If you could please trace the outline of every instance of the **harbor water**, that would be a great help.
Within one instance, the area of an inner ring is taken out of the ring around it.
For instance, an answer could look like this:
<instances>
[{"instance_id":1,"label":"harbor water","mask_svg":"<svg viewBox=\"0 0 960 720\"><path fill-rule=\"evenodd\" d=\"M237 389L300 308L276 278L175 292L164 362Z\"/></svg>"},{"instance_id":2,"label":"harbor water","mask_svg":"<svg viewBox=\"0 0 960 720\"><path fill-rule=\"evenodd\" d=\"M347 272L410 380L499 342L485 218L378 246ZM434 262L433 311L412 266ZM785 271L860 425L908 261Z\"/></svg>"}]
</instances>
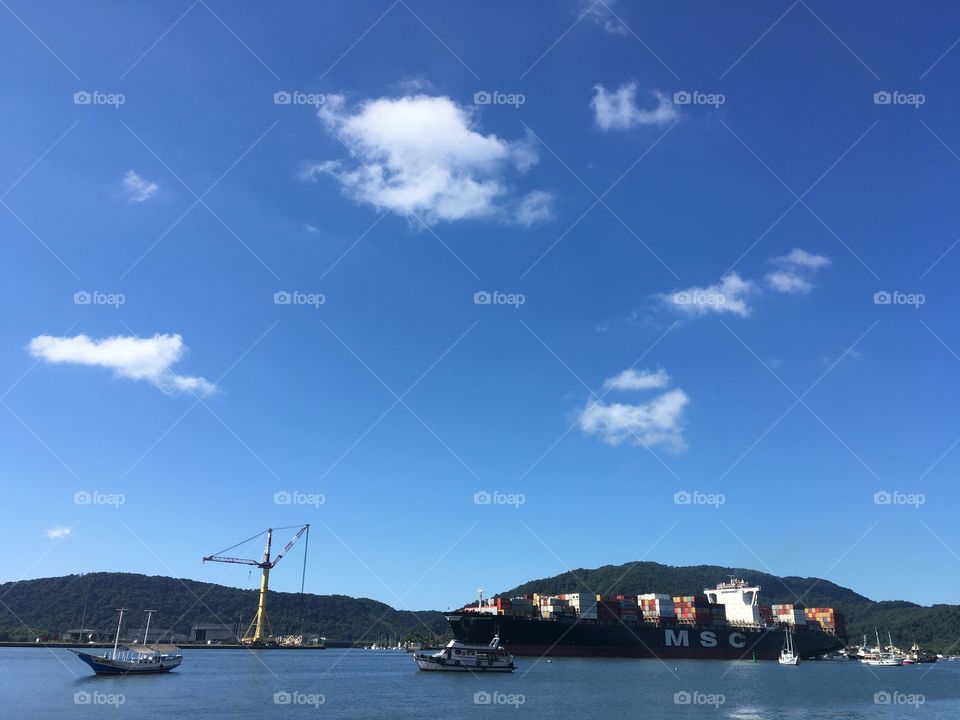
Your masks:
<instances>
[{"instance_id":1,"label":"harbor water","mask_svg":"<svg viewBox=\"0 0 960 720\"><path fill-rule=\"evenodd\" d=\"M678 661L555 658L551 661L518 657L518 670L511 674L482 675L417 672L412 658L405 652L389 650L330 649L323 651L185 650L182 668L168 674L136 677L97 677L66 649L0 648L1 718L52 718L339 718L361 719L454 717L461 718L511 717L590 718L635 716L647 719L700 717L751 720L822 718L960 718L960 661L879 669L852 662L807 662L798 667L783 667L774 662Z\"/></svg>"}]
</instances>

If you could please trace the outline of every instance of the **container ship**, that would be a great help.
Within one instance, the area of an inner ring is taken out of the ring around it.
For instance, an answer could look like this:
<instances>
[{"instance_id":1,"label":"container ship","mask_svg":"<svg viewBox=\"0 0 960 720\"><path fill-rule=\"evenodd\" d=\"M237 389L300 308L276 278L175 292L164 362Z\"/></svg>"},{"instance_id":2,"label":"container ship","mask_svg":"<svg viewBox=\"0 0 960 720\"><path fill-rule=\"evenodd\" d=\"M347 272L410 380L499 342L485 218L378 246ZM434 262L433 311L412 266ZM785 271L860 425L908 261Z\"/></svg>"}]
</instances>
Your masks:
<instances>
[{"instance_id":1,"label":"container ship","mask_svg":"<svg viewBox=\"0 0 960 720\"><path fill-rule=\"evenodd\" d=\"M778 659L787 632L792 634L796 654L805 659L817 658L845 648L846 631L843 615L831 608L806 608L799 604L759 605L760 587L734 578L697 596L673 596L657 593L605 596L585 592L553 595L529 595L513 598L494 597L446 615L456 639L469 644L487 644L497 635L502 645L515 656L556 656L654 658L667 659Z\"/></svg>"}]
</instances>

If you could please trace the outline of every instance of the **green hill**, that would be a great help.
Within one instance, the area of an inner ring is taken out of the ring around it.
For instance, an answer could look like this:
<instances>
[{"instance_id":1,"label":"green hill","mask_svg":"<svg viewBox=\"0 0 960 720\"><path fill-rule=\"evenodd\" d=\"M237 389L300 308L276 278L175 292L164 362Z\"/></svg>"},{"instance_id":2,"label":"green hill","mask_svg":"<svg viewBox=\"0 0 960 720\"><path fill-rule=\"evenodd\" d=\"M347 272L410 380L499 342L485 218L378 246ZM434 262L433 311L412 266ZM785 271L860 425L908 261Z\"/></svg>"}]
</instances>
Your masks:
<instances>
[{"instance_id":1,"label":"green hill","mask_svg":"<svg viewBox=\"0 0 960 720\"><path fill-rule=\"evenodd\" d=\"M123 573L94 573L0 584L0 640L46 638L59 638L61 631L79 626L83 617L85 627L113 633L117 606L131 608L129 627L141 626L144 608L159 610L155 624L187 635L193 622L249 623L258 592L191 580ZM662 592L674 595L699 593L732 575L760 585L762 603L800 602L809 607L833 607L844 612L851 641L878 628L882 635L889 631L901 647L916 641L930 650L956 653L960 647L960 606L943 604L926 607L903 601L875 601L829 581L815 578L781 577L749 569L708 566L673 567L651 562L641 562L579 570L528 582L499 594L508 597L525 593L596 592L600 594ZM332 641L373 642L381 638L430 637L449 633L442 613L435 611L400 611L376 600L338 595L303 595L278 592L271 591L268 600L269 616L274 634L322 635Z\"/></svg>"},{"instance_id":2,"label":"green hill","mask_svg":"<svg viewBox=\"0 0 960 720\"><path fill-rule=\"evenodd\" d=\"M158 610L153 625L188 635L193 622L211 622L232 625L242 618L245 628L255 608L257 592L191 580L123 573L91 573L0 584L0 639L58 638L65 629L79 627L83 617L83 627L111 632L116 621L116 607L125 607L131 610L129 627L142 627L144 609ZM331 641L371 642L388 637L400 638L413 634L428 637L446 634L447 626L442 613L431 611L400 611L375 600L337 595L303 595L301 620L301 598L299 594L270 591L268 598L268 616L274 634L303 634L307 636L324 636Z\"/></svg>"},{"instance_id":3,"label":"green hill","mask_svg":"<svg viewBox=\"0 0 960 720\"><path fill-rule=\"evenodd\" d=\"M833 607L845 614L850 642L858 640L863 634L873 635L875 626L882 634L889 632L897 645L906 646L915 641L930 650L956 653L960 647L960 605L937 605L926 607L903 601L877 602L829 581L815 578L779 577L755 570L707 565L676 567L650 562L636 562L616 566L610 565L594 569L579 569L551 577L531 581L500 594L507 597L527 593L594 592L604 594L624 593L631 594L658 592L680 595L697 594L732 575L761 586L761 603L801 603L808 607Z\"/></svg>"}]
</instances>

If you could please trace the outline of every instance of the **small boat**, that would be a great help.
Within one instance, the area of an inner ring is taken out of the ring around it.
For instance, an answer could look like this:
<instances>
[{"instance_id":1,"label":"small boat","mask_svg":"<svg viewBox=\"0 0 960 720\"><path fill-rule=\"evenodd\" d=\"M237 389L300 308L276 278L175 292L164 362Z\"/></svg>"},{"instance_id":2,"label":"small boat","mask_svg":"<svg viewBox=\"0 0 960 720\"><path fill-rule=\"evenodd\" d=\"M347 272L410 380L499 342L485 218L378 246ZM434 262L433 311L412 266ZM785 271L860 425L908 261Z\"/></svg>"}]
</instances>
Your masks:
<instances>
[{"instance_id":1,"label":"small boat","mask_svg":"<svg viewBox=\"0 0 960 720\"><path fill-rule=\"evenodd\" d=\"M781 651L778 662L782 665L797 666L800 664L800 656L797 654L794 646L792 633L787 629L785 632L785 644Z\"/></svg>"},{"instance_id":2,"label":"small boat","mask_svg":"<svg viewBox=\"0 0 960 720\"><path fill-rule=\"evenodd\" d=\"M117 631L112 652L99 655L70 649L97 674L106 675L150 674L169 672L182 664L182 655L176 646L156 644L125 645L123 650L119 650L119 640L125 608L121 608ZM147 626L144 636L144 641L148 638L150 614L148 614Z\"/></svg>"},{"instance_id":3,"label":"small boat","mask_svg":"<svg viewBox=\"0 0 960 720\"><path fill-rule=\"evenodd\" d=\"M456 640L450 641L445 648L431 655L415 652L414 657L419 671L473 672L512 672L515 668L513 657L506 649L500 646L499 636L494 636L489 645L469 645Z\"/></svg>"},{"instance_id":4,"label":"small boat","mask_svg":"<svg viewBox=\"0 0 960 720\"><path fill-rule=\"evenodd\" d=\"M821 660L828 661L841 661L846 662L851 659L849 655L844 651L836 651L838 652L829 653L821 658Z\"/></svg>"}]
</instances>

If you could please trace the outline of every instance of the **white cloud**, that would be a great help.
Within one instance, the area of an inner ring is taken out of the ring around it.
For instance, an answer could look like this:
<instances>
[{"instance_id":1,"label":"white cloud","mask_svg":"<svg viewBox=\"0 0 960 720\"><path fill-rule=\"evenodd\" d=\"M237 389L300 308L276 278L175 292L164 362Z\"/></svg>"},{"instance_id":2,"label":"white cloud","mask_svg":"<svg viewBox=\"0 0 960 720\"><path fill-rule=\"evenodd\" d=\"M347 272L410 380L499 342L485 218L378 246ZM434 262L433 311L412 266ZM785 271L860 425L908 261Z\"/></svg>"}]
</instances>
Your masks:
<instances>
[{"instance_id":1,"label":"white cloud","mask_svg":"<svg viewBox=\"0 0 960 720\"><path fill-rule=\"evenodd\" d=\"M319 229L315 226L311 224L305 224L304 229L308 232L312 234L317 234L319 233Z\"/></svg>"},{"instance_id":2,"label":"white cloud","mask_svg":"<svg viewBox=\"0 0 960 720\"><path fill-rule=\"evenodd\" d=\"M793 248L787 255L771 258L770 262L784 268L766 275L767 285L777 292L792 294L808 294L813 288L813 284L809 278L819 270L830 265L831 261L828 257L808 252L799 248Z\"/></svg>"},{"instance_id":3,"label":"white cloud","mask_svg":"<svg viewBox=\"0 0 960 720\"><path fill-rule=\"evenodd\" d=\"M159 189L157 184L142 177L133 170L129 170L123 178L122 183L124 189L130 202L142 203L154 196Z\"/></svg>"},{"instance_id":4,"label":"white cloud","mask_svg":"<svg viewBox=\"0 0 960 720\"><path fill-rule=\"evenodd\" d=\"M599 435L606 444L617 446L627 441L646 447L661 445L674 452L681 452L686 446L683 434L683 413L690 399L682 389L677 388L664 392L648 402L636 404L612 403L596 400L590 400L579 415L579 426L584 433Z\"/></svg>"},{"instance_id":5,"label":"white cloud","mask_svg":"<svg viewBox=\"0 0 960 720\"><path fill-rule=\"evenodd\" d=\"M553 196L549 193L537 190L529 193L523 197L517 210L516 217L517 222L526 227L542 221L550 220L553 216L552 206L553 200Z\"/></svg>"},{"instance_id":6,"label":"white cloud","mask_svg":"<svg viewBox=\"0 0 960 720\"><path fill-rule=\"evenodd\" d=\"M616 376L606 379L604 383L604 388L610 390L635 390L664 388L669 384L670 378L664 369L653 371L646 370L640 371L633 368L629 368Z\"/></svg>"},{"instance_id":7,"label":"white cloud","mask_svg":"<svg viewBox=\"0 0 960 720\"><path fill-rule=\"evenodd\" d=\"M51 539L57 539L69 536L72 532L71 528L63 526L58 526L56 527L45 530L45 535Z\"/></svg>"},{"instance_id":8,"label":"white cloud","mask_svg":"<svg viewBox=\"0 0 960 720\"><path fill-rule=\"evenodd\" d=\"M747 303L747 298L756 288L752 281L742 279L735 271L723 277L718 283L701 287L695 286L656 296L664 304L688 316L698 317L713 313L721 314L730 313L744 317L751 313L751 309Z\"/></svg>"},{"instance_id":9,"label":"white cloud","mask_svg":"<svg viewBox=\"0 0 960 720\"><path fill-rule=\"evenodd\" d=\"M776 271L766 276L767 284L774 290L778 292L790 294L805 294L810 292L814 286L806 279L792 272L784 271Z\"/></svg>"},{"instance_id":10,"label":"white cloud","mask_svg":"<svg viewBox=\"0 0 960 720\"><path fill-rule=\"evenodd\" d=\"M770 261L783 266L813 270L821 269L831 264L831 260L825 256L811 253L799 248L793 248L788 254L783 256L772 258Z\"/></svg>"},{"instance_id":11,"label":"white cloud","mask_svg":"<svg viewBox=\"0 0 960 720\"><path fill-rule=\"evenodd\" d=\"M511 141L474 131L472 111L462 107L448 97L421 95L366 100L355 112L348 111L343 96L329 95L317 115L347 147L351 157L343 161L329 161L305 165L300 174L301 179L315 180L324 174L335 178L350 198L409 218L420 217L427 224L503 214L509 188L505 180L510 171L523 172L536 162L535 141L529 134L523 140Z\"/></svg>"},{"instance_id":12,"label":"white cloud","mask_svg":"<svg viewBox=\"0 0 960 720\"><path fill-rule=\"evenodd\" d=\"M597 126L604 131L629 129L637 125L660 125L672 122L678 117L677 110L669 98L658 90L651 93L657 99L657 107L650 109L642 109L637 106L636 99L637 88L635 82L630 82L621 86L616 92L610 93L600 83L594 87L594 95L590 103Z\"/></svg>"},{"instance_id":13,"label":"white cloud","mask_svg":"<svg viewBox=\"0 0 960 720\"><path fill-rule=\"evenodd\" d=\"M581 0L578 15L584 20L600 27L609 34L622 35L629 35L629 30L619 19L612 9L618 0Z\"/></svg>"},{"instance_id":14,"label":"white cloud","mask_svg":"<svg viewBox=\"0 0 960 720\"><path fill-rule=\"evenodd\" d=\"M171 372L171 366L183 358L187 350L179 334L164 334L146 338L117 336L101 339L92 339L84 334L72 337L37 336L30 341L28 348L33 357L54 364L75 364L111 368L118 377L147 381L166 393L183 392L205 395L215 391L217 387L203 378L179 375Z\"/></svg>"},{"instance_id":15,"label":"white cloud","mask_svg":"<svg viewBox=\"0 0 960 720\"><path fill-rule=\"evenodd\" d=\"M750 297L761 292L759 283L744 279L736 272L731 272L716 283L702 287L696 286L678 290L668 294L658 294L653 296L658 302L690 317L699 317L713 313L730 313L744 317L751 315L752 309L748 301ZM830 265L832 261L825 256L815 254L794 247L787 255L770 258L767 261L782 268L764 275L766 286L778 293L801 295L809 294L814 287L811 277L821 269Z\"/></svg>"}]
</instances>

